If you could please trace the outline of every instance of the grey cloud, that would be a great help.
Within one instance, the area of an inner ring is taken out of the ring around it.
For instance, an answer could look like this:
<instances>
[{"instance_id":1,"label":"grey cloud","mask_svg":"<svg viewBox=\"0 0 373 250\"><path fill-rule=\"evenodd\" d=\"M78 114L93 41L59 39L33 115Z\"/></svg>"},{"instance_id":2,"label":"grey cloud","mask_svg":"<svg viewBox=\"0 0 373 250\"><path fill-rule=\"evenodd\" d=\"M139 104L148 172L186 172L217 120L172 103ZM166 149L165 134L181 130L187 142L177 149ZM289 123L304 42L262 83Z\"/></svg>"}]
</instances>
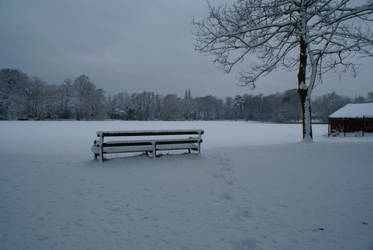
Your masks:
<instances>
[{"instance_id":1,"label":"grey cloud","mask_svg":"<svg viewBox=\"0 0 373 250\"><path fill-rule=\"evenodd\" d=\"M207 14L206 2L187 0L140 0L136 1L118 0L67 0L61 1L39 0L0 0L0 29L2 33L0 37L0 68L7 67L18 68L33 76L37 76L52 83L60 83L67 77L71 78L83 73L89 75L95 84L111 93L126 90L130 92L150 90L163 94L168 93L182 94L185 89L190 88L193 95L202 95L213 94L222 97L241 93L256 94L261 93L268 94L296 87L296 73L278 72L261 80L254 91L237 86L236 74L225 74L211 63L212 58L199 54L193 50L192 21L193 17L200 18ZM351 95L362 94L372 90L369 69L364 66L358 79L345 77L341 80L332 75L326 78L326 82L332 82L326 87L322 86L318 92L323 93L337 88L338 93ZM214 4L231 2L220 0L210 2ZM348 85L352 82L356 83L353 89Z\"/></svg>"}]
</instances>

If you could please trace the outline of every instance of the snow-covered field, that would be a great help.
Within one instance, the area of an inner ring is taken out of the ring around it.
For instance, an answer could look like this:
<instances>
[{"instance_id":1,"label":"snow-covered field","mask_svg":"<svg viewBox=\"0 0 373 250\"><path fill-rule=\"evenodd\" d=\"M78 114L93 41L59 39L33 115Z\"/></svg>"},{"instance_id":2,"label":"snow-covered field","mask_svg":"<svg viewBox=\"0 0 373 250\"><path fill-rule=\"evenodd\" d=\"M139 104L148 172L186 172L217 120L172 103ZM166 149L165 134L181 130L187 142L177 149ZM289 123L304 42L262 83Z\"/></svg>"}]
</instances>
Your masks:
<instances>
[{"instance_id":1,"label":"snow-covered field","mask_svg":"<svg viewBox=\"0 0 373 250\"><path fill-rule=\"evenodd\" d=\"M217 249L366 249L373 250L373 137L327 138L327 125L314 125L315 143L300 143L300 126L241 122L124 122L120 121L86 122L62 121L27 122L1 121L0 129L0 249ZM199 128L206 130L201 155L169 155L154 159L144 156L111 159L103 163L94 161L90 149L96 130L184 129Z\"/></svg>"}]
</instances>

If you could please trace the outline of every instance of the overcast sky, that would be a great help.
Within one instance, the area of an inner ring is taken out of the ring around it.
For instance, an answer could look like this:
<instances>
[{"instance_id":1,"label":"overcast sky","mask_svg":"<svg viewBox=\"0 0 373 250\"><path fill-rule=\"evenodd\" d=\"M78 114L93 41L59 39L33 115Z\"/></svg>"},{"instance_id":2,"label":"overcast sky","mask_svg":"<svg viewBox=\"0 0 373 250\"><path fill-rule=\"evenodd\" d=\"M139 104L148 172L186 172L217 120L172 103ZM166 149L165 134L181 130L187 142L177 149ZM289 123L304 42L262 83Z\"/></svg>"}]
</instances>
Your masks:
<instances>
[{"instance_id":1,"label":"overcast sky","mask_svg":"<svg viewBox=\"0 0 373 250\"><path fill-rule=\"evenodd\" d=\"M256 90L252 91L247 87L240 87L237 83L237 73L226 74L212 63L213 58L195 52L193 48L192 18L200 19L207 15L207 4L202 0L49 0L0 0L0 68L17 68L32 76L37 76L50 83L59 84L66 78L74 78L81 74L87 74L95 84L110 93L125 91L131 92L154 91L160 94L174 93L182 96L185 89L191 89L193 97L211 94L221 97L232 96L236 94L269 94L296 88L296 72L276 72L258 82ZM316 94L323 94L334 90L338 93L351 96L364 95L373 89L373 73L372 69L373 59L361 62L358 78L354 78L349 75L344 75L339 79L338 74L327 75L323 84L316 89ZM213 5L232 2L234 0L209 0Z\"/></svg>"}]
</instances>

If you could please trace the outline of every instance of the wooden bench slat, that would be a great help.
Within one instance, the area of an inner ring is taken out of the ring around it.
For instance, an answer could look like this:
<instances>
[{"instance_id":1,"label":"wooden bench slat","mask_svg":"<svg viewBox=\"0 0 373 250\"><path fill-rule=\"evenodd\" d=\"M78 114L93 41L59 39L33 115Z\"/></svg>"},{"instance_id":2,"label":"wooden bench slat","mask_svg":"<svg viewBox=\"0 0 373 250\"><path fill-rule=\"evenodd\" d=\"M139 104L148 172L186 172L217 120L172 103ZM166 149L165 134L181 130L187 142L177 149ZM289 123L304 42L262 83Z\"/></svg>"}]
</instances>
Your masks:
<instances>
[{"instance_id":1,"label":"wooden bench slat","mask_svg":"<svg viewBox=\"0 0 373 250\"><path fill-rule=\"evenodd\" d=\"M191 143L195 143L202 142L202 139L192 138L188 139L181 139L167 140L163 139L159 140L155 140L155 141L157 145L168 144L180 144Z\"/></svg>"},{"instance_id":2,"label":"wooden bench slat","mask_svg":"<svg viewBox=\"0 0 373 250\"><path fill-rule=\"evenodd\" d=\"M108 141L103 143L103 146L106 147L126 146L133 146L148 145L152 145L152 142L155 142L157 144L178 144L191 143L195 143L202 142L202 138L186 138L182 139L159 139L141 140L121 141Z\"/></svg>"},{"instance_id":3,"label":"wooden bench slat","mask_svg":"<svg viewBox=\"0 0 373 250\"><path fill-rule=\"evenodd\" d=\"M201 135L205 132L202 130L170 130L164 131L160 130L157 130L153 131L97 131L97 136L101 135L105 137L126 136L150 136L175 135L192 135L201 134Z\"/></svg>"},{"instance_id":4,"label":"wooden bench slat","mask_svg":"<svg viewBox=\"0 0 373 250\"><path fill-rule=\"evenodd\" d=\"M178 150L187 149L198 150L198 145L193 143L189 143L185 144L160 144L156 145L156 149L159 150Z\"/></svg>"},{"instance_id":5,"label":"wooden bench slat","mask_svg":"<svg viewBox=\"0 0 373 250\"><path fill-rule=\"evenodd\" d=\"M143 140L145 141L139 140L137 141L112 141L104 142L103 145L104 147L108 147L125 146L141 146L152 145L152 142L148 140Z\"/></svg>"},{"instance_id":6,"label":"wooden bench slat","mask_svg":"<svg viewBox=\"0 0 373 250\"><path fill-rule=\"evenodd\" d=\"M120 147L122 146L116 147L107 147L103 149L103 152L106 153L121 153L134 152L138 152L153 151L153 146L151 145L147 145L149 146L130 146Z\"/></svg>"}]
</instances>

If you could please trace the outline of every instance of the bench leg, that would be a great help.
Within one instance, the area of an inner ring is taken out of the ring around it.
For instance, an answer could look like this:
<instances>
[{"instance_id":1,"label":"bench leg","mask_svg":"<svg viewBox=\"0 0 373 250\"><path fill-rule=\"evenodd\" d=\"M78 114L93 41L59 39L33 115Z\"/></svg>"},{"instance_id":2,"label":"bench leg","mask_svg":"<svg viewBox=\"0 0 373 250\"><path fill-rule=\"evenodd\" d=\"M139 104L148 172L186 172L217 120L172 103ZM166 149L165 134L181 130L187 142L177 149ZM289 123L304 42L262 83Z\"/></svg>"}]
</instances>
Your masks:
<instances>
[{"instance_id":1,"label":"bench leg","mask_svg":"<svg viewBox=\"0 0 373 250\"><path fill-rule=\"evenodd\" d=\"M156 156L156 145L155 141L152 142L153 148L153 157L155 160Z\"/></svg>"},{"instance_id":2,"label":"bench leg","mask_svg":"<svg viewBox=\"0 0 373 250\"><path fill-rule=\"evenodd\" d=\"M191 153L191 149L189 147L188 149L188 153L190 154Z\"/></svg>"},{"instance_id":3,"label":"bench leg","mask_svg":"<svg viewBox=\"0 0 373 250\"><path fill-rule=\"evenodd\" d=\"M103 152L102 145L100 148L100 155L99 153L100 161L103 162L104 161Z\"/></svg>"},{"instance_id":4,"label":"bench leg","mask_svg":"<svg viewBox=\"0 0 373 250\"><path fill-rule=\"evenodd\" d=\"M103 152L103 148L104 138L102 134L101 133L99 140L99 144L100 142L99 147L99 153L100 161L102 162L104 161Z\"/></svg>"}]
</instances>

